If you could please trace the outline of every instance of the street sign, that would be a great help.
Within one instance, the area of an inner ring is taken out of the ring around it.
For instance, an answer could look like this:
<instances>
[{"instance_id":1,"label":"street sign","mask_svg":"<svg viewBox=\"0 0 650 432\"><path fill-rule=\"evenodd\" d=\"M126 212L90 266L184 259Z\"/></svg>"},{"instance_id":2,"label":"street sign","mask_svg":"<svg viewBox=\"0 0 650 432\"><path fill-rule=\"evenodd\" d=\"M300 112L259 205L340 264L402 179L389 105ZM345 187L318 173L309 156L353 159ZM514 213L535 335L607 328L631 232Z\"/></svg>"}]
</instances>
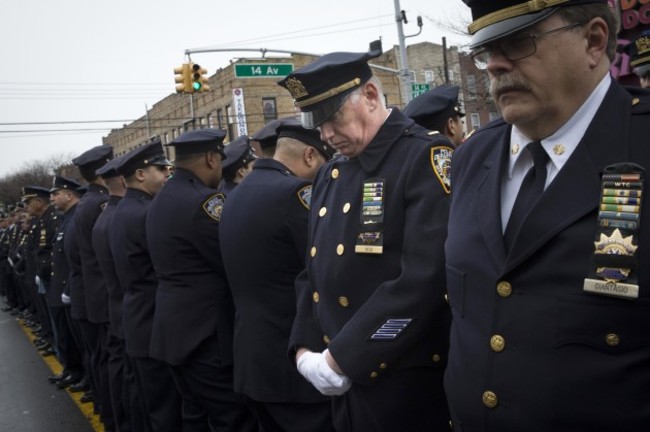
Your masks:
<instances>
[{"instance_id":1,"label":"street sign","mask_svg":"<svg viewBox=\"0 0 650 432\"><path fill-rule=\"evenodd\" d=\"M294 70L293 64L272 64L266 63L258 64L249 63L245 64L235 64L235 78L250 78L261 77L265 78L272 77L282 77L286 76Z\"/></svg>"},{"instance_id":2,"label":"street sign","mask_svg":"<svg viewBox=\"0 0 650 432\"><path fill-rule=\"evenodd\" d=\"M412 99L430 90L430 85L427 83L414 83L412 84L411 85L411 99Z\"/></svg>"}]
</instances>

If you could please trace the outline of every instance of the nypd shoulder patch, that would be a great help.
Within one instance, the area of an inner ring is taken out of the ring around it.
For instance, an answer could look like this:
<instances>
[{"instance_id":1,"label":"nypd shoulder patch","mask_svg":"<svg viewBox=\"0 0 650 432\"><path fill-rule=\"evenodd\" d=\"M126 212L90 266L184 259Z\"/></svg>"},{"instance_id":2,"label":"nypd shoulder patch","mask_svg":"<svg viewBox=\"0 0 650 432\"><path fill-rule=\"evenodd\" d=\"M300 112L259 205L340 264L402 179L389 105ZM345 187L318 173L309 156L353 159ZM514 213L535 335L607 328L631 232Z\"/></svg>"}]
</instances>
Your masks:
<instances>
[{"instance_id":1,"label":"nypd shoulder patch","mask_svg":"<svg viewBox=\"0 0 650 432\"><path fill-rule=\"evenodd\" d=\"M221 217L224 201L225 203L225 196L221 193L215 193L217 194L210 195L203 203L202 207L206 214L211 218L219 222Z\"/></svg>"},{"instance_id":2,"label":"nypd shoulder patch","mask_svg":"<svg viewBox=\"0 0 650 432\"><path fill-rule=\"evenodd\" d=\"M312 187L313 186L309 185L300 189L297 193L298 198L301 203L306 209L310 209L311 200L312 194Z\"/></svg>"},{"instance_id":3,"label":"nypd shoulder patch","mask_svg":"<svg viewBox=\"0 0 650 432\"><path fill-rule=\"evenodd\" d=\"M453 153L453 149L446 146L437 146L432 148L431 149L431 162L433 170L435 174L442 186L445 192L448 194L450 193L451 182L450 178L451 160Z\"/></svg>"}]
</instances>

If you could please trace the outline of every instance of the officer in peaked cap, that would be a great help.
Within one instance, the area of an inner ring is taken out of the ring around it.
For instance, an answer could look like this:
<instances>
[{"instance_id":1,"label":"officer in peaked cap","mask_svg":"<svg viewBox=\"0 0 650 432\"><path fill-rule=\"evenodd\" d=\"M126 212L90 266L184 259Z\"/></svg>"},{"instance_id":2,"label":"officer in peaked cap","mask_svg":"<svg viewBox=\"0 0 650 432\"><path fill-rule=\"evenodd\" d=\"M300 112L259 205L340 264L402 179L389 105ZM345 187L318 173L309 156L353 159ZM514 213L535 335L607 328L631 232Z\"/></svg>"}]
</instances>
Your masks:
<instances>
[{"instance_id":1,"label":"officer in peaked cap","mask_svg":"<svg viewBox=\"0 0 650 432\"><path fill-rule=\"evenodd\" d=\"M100 413L100 418L108 429L115 429L108 382L108 362L109 356L106 346L108 331L108 294L105 281L98 263L92 242L92 230L97 219L108 199L108 192L103 181L95 172L113 158L113 150L111 146L101 145L88 150L73 160L83 177L88 183L88 188L77 205L74 217L74 233L71 237L78 242L79 253L74 259L79 258L82 270L83 292L76 290L71 293L71 315L77 319L86 342L85 346L88 356L93 360L89 372L91 376L90 383L94 399ZM71 263L71 268L77 268L77 263Z\"/></svg>"},{"instance_id":2,"label":"officer in peaked cap","mask_svg":"<svg viewBox=\"0 0 650 432\"><path fill-rule=\"evenodd\" d=\"M302 431L332 431L331 410L328 397L322 395L300 375L293 365L287 361L286 349L296 310L295 277L303 269L307 242L307 229L313 179L319 168L331 158L334 150L321 140L317 129L305 129L295 117L278 120L273 132L277 139L277 145L273 157L257 160L250 175L229 194L223 209L219 230L221 251L236 309L237 317L233 353L235 391L244 394L257 417L263 430ZM266 359L262 365L257 360L261 356Z\"/></svg>"},{"instance_id":3,"label":"officer in peaked cap","mask_svg":"<svg viewBox=\"0 0 650 432\"><path fill-rule=\"evenodd\" d=\"M45 199L49 201L49 196L50 190L46 188L39 186L25 186L22 188L21 201L26 204L32 198L39 197Z\"/></svg>"},{"instance_id":4,"label":"officer in peaked cap","mask_svg":"<svg viewBox=\"0 0 650 432\"><path fill-rule=\"evenodd\" d=\"M218 190L227 196L252 170L252 166L257 158L248 136L241 136L225 146L224 152L226 156L226 160L222 164L222 176L223 178Z\"/></svg>"},{"instance_id":5,"label":"officer in peaked cap","mask_svg":"<svg viewBox=\"0 0 650 432\"><path fill-rule=\"evenodd\" d=\"M223 430L246 431L255 429L255 423L239 395L233 391L232 359L232 344L234 321L234 306L220 254L218 228L225 196L216 190L221 179L224 131L215 129L202 129L187 132L169 144L176 149L174 174L150 205L146 221L146 230L149 253L158 278L150 348L151 356L167 363L177 383L184 402L198 401L209 416L212 425L219 425Z\"/></svg>"},{"instance_id":6,"label":"officer in peaked cap","mask_svg":"<svg viewBox=\"0 0 650 432\"><path fill-rule=\"evenodd\" d=\"M77 190L81 185L75 180L58 175L53 176L52 188L50 190L50 194L59 190L66 190L71 191L78 194Z\"/></svg>"},{"instance_id":7,"label":"officer in peaked cap","mask_svg":"<svg viewBox=\"0 0 650 432\"><path fill-rule=\"evenodd\" d=\"M277 83L289 91L294 100L294 105L301 110L301 122L305 128L312 129L317 127L332 116L343 104L350 93L359 88L371 78L372 74L367 61L382 54L380 41L371 43L370 51L363 53L337 52L324 55L313 62L293 72Z\"/></svg>"},{"instance_id":8,"label":"officer in peaked cap","mask_svg":"<svg viewBox=\"0 0 650 432\"><path fill-rule=\"evenodd\" d=\"M167 159L161 141L155 141L134 149L120 158L119 162L113 167L109 167L106 171L110 173L110 169L113 168L121 175L128 177L132 175L139 169L144 169L151 166L157 167L158 169L168 171L168 167L172 166L172 163Z\"/></svg>"},{"instance_id":9,"label":"officer in peaked cap","mask_svg":"<svg viewBox=\"0 0 650 432\"><path fill-rule=\"evenodd\" d=\"M449 203L449 167L453 150L448 140L440 134L432 135L396 108L386 108L381 82L373 75L367 62L382 52L372 46L367 53L330 53L293 72L279 83L291 93L305 129L319 128L320 138L341 154L322 166L315 178L310 203L306 267L296 278L297 310L289 341L290 357L295 360L298 371L322 394L338 397L331 400L335 430L403 430L442 430L448 427L449 415L442 385L442 378L448 346L450 314L445 299L444 247ZM383 409L388 400L392 409Z\"/></svg>"},{"instance_id":10,"label":"officer in peaked cap","mask_svg":"<svg viewBox=\"0 0 650 432\"><path fill-rule=\"evenodd\" d=\"M644 430L650 423L650 406L645 389L650 388L650 368L630 366L650 363L650 346L639 342L650 327L650 267L643 265L650 242L650 212L641 211L650 164L648 91L633 95L610 77L617 46L617 15L607 0L463 0L471 7L474 21L470 25L472 56L478 68L487 70L491 94L502 117L486 125L464 142L454 154L451 183L453 187L445 251L448 297L453 316L445 387L455 431L605 431Z\"/></svg>"},{"instance_id":11,"label":"officer in peaked cap","mask_svg":"<svg viewBox=\"0 0 650 432\"><path fill-rule=\"evenodd\" d=\"M265 124L265 125L250 137L251 141L258 143L262 158L268 158L273 157L277 140L277 129L284 119L274 119Z\"/></svg>"},{"instance_id":12,"label":"officer in peaked cap","mask_svg":"<svg viewBox=\"0 0 650 432\"><path fill-rule=\"evenodd\" d=\"M630 62L636 75L639 75L640 83L642 88L650 88L650 30L645 30L624 48L625 52L630 56Z\"/></svg>"},{"instance_id":13,"label":"officer in peaked cap","mask_svg":"<svg viewBox=\"0 0 650 432\"><path fill-rule=\"evenodd\" d=\"M404 114L411 118L420 125L431 131L436 131L448 137L456 147L462 143L463 135L463 126L461 118L465 116L458 101L459 87L457 86L442 85L416 97L407 104L404 110Z\"/></svg>"}]
</instances>

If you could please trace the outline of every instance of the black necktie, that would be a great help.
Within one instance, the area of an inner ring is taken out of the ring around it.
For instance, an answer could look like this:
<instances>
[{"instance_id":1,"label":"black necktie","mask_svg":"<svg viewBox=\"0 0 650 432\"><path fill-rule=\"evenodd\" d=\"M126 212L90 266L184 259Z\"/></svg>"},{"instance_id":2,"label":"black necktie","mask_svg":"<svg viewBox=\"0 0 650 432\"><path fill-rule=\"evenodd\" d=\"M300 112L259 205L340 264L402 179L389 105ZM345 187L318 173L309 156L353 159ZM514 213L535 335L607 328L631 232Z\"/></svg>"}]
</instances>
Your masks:
<instances>
[{"instance_id":1,"label":"black necktie","mask_svg":"<svg viewBox=\"0 0 650 432\"><path fill-rule=\"evenodd\" d=\"M504 234L504 238L507 249L510 250L515 238L516 238L521 226L529 211L543 193L547 175L547 171L546 166L549 159L548 155L541 145L541 141L535 141L528 144L525 148L532 154L534 166L526 173L518 193Z\"/></svg>"}]
</instances>

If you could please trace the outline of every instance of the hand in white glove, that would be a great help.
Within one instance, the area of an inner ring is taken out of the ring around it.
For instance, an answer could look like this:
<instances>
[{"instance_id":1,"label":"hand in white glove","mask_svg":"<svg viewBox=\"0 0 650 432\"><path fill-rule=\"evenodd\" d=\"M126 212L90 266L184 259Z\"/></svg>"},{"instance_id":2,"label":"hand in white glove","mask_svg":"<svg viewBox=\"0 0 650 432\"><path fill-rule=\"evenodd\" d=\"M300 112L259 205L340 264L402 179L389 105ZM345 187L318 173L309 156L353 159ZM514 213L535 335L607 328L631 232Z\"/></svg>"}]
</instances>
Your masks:
<instances>
[{"instance_id":1,"label":"hand in white glove","mask_svg":"<svg viewBox=\"0 0 650 432\"><path fill-rule=\"evenodd\" d=\"M336 373L328 364L325 357L325 353L329 350L325 350L322 354L308 351L301 355L297 362L298 371L321 393L328 396L338 396L343 394L348 391L352 384L351 380L347 376Z\"/></svg>"},{"instance_id":2,"label":"hand in white glove","mask_svg":"<svg viewBox=\"0 0 650 432\"><path fill-rule=\"evenodd\" d=\"M37 274L35 277L35 283L37 287L40 286L40 278Z\"/></svg>"},{"instance_id":3,"label":"hand in white glove","mask_svg":"<svg viewBox=\"0 0 650 432\"><path fill-rule=\"evenodd\" d=\"M61 299L62 303L67 305L70 304L71 304L71 297L70 297L64 293L61 294Z\"/></svg>"}]
</instances>

